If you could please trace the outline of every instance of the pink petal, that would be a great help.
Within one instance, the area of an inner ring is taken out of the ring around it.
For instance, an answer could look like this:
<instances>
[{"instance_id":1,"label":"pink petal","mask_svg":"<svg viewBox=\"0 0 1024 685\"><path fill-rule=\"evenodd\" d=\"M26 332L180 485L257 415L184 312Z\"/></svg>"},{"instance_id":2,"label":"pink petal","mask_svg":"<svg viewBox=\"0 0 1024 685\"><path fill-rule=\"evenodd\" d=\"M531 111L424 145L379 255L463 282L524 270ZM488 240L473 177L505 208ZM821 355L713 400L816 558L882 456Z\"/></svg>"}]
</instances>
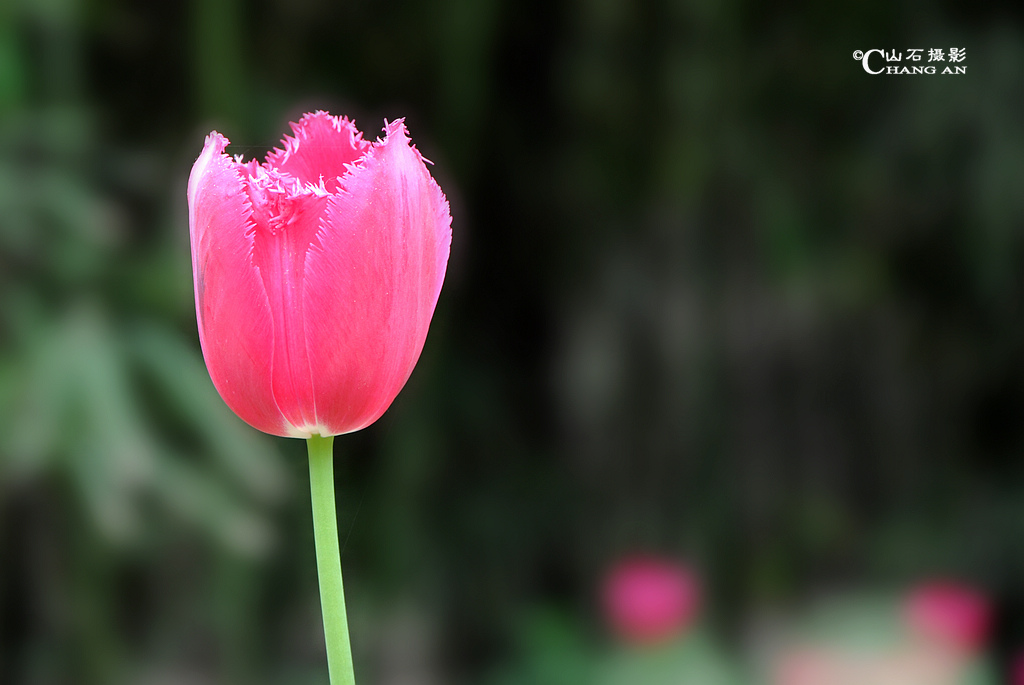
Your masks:
<instances>
[{"instance_id":1,"label":"pink petal","mask_svg":"<svg viewBox=\"0 0 1024 685\"><path fill-rule=\"evenodd\" d=\"M316 419L323 435L349 433L367 426L383 414L407 380L421 352L446 269L451 237L448 203L427 170L418 152L411 146L402 120L385 126L386 140L375 144L356 169L343 179L341 191L328 202L317 239L306 256L303 313L316 394Z\"/></svg>"},{"instance_id":2,"label":"pink petal","mask_svg":"<svg viewBox=\"0 0 1024 685\"><path fill-rule=\"evenodd\" d=\"M268 302L258 273L251 263L253 241L251 207L243 188L242 167L222 152L229 141L215 131L206 140L204 150L194 165L188 183L189 216L198 327L203 354L214 385L230 408L247 423L268 433L284 435L284 421L273 397L270 368L273 329Z\"/></svg>"},{"instance_id":3,"label":"pink petal","mask_svg":"<svg viewBox=\"0 0 1024 685\"><path fill-rule=\"evenodd\" d=\"M272 321L273 340L271 369L273 393L279 409L290 426L289 435L307 437L316 425L316 408L308 350L303 321L304 303L302 293L306 254L316 236L322 215L329 196L315 188L302 189L298 180L274 170L256 166L254 176L246 177L245 186L251 203L254 226L252 261L258 271L269 305Z\"/></svg>"},{"instance_id":4,"label":"pink petal","mask_svg":"<svg viewBox=\"0 0 1024 685\"><path fill-rule=\"evenodd\" d=\"M294 136L285 136L282 142L283 149L276 149L267 155L267 166L289 174L305 185L318 185L322 177L327 192L335 192L339 186L338 178L346 174L349 165L359 160L371 146L347 117L335 117L321 110L303 116L298 123L291 124Z\"/></svg>"}]
</instances>

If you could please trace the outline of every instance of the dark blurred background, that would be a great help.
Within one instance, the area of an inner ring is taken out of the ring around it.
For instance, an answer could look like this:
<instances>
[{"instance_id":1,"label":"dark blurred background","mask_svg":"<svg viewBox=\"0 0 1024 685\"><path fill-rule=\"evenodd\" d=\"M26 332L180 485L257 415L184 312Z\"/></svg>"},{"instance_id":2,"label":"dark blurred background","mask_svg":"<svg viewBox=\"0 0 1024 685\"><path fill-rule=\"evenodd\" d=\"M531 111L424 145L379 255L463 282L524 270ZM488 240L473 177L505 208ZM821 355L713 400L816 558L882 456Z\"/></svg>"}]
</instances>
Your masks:
<instances>
[{"instance_id":1,"label":"dark blurred background","mask_svg":"<svg viewBox=\"0 0 1024 685\"><path fill-rule=\"evenodd\" d=\"M825 590L891 591L935 574L971 582L993 601L990 661L1003 673L1024 641L1024 13L1021 4L862 0L836 3L594 0L252 1L6 0L0 4L0 683L326 683L304 443L260 435L227 411L205 373L194 320L185 184L206 133L215 127L233 141L228 152L261 157L305 110L351 115L369 139L401 115L452 204L454 238L448 274L422 358L407 387L377 425L335 441L339 515L357 671L364 683L573 683L573 668L609 648L595 589L616 560L639 552L686 560L703 578L703 624L738 664L757 618ZM871 76L850 56L857 49L955 48L966 48L966 76Z\"/></svg>"}]
</instances>

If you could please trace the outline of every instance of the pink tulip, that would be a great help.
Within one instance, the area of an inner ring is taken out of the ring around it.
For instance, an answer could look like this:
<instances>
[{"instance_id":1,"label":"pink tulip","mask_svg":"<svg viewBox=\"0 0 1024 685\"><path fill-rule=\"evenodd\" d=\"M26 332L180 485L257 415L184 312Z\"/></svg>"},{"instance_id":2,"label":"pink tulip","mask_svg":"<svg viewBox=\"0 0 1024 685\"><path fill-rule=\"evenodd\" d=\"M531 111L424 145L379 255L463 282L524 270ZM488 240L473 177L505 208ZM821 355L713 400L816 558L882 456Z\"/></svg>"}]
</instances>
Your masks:
<instances>
[{"instance_id":1,"label":"pink tulip","mask_svg":"<svg viewBox=\"0 0 1024 685\"><path fill-rule=\"evenodd\" d=\"M905 616L911 628L920 636L943 646L970 652L979 650L987 640L991 619L990 605L986 597L973 588L948 581L933 581L922 585L912 591L905 605Z\"/></svg>"},{"instance_id":2,"label":"pink tulip","mask_svg":"<svg viewBox=\"0 0 1024 685\"><path fill-rule=\"evenodd\" d=\"M213 131L192 170L187 188L198 329L203 353L214 384L229 407L251 426L268 433L289 437L331 436L359 430L379 419L407 381L420 354L445 275L451 237L449 205L408 136L403 120L384 125L385 139L369 144L351 121L320 111L304 115L262 165L224 154L228 139Z\"/></svg>"},{"instance_id":3,"label":"pink tulip","mask_svg":"<svg viewBox=\"0 0 1024 685\"><path fill-rule=\"evenodd\" d=\"M697 579L687 568L669 561L647 557L635 557L624 561L614 568L605 581L603 589L603 602L608 619L616 633L628 643L652 643L664 641L684 631L695 618L700 600Z\"/></svg>"}]
</instances>

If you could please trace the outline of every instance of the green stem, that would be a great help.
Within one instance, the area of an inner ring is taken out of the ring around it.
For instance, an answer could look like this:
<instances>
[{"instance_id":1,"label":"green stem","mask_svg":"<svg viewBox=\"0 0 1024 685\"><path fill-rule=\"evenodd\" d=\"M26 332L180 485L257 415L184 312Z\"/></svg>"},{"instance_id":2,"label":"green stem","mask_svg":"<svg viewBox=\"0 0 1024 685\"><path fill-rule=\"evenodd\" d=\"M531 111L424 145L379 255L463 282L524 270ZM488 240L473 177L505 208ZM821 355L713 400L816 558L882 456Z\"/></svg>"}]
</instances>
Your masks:
<instances>
[{"instance_id":1,"label":"green stem","mask_svg":"<svg viewBox=\"0 0 1024 685\"><path fill-rule=\"evenodd\" d=\"M308 440L313 520L319 584L329 671L331 685L355 685L355 681L343 589L335 503L333 469L333 437L312 436Z\"/></svg>"}]
</instances>

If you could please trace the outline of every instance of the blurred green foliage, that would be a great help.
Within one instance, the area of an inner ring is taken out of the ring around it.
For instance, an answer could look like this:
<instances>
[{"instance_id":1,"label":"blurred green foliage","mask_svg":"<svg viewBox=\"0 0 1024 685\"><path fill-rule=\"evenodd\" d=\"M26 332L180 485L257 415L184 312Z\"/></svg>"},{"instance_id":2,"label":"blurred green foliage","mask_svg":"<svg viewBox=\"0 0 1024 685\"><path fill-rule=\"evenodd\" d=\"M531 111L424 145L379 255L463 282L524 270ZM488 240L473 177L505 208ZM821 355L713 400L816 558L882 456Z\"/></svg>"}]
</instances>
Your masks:
<instances>
[{"instance_id":1,"label":"blurred green foliage","mask_svg":"<svg viewBox=\"0 0 1024 685\"><path fill-rule=\"evenodd\" d=\"M736 651L751 616L827 585L898 586L926 574L952 574L978 583L996 602L995 658L1002 667L1024 642L1024 420L1024 171L1023 12L1017 3L962 6L950 2L718 3L707 0L441 0L435 3L304 0L194 0L189 3L135 3L124 0L9 0L0 5L0 683L324 682L325 676L302 444L258 435L226 410L204 372L194 324L184 191L189 168L210 128L229 136L233 153L260 157L301 112L320 107L355 117L367 136L402 115L452 203L454 239L448 278L422 359L407 388L377 426L337 441L339 510L357 663L363 682L559 682L548 672L631 672L601 628L593 590L605 568L621 555L640 549L689 559L705 573L707 630ZM869 77L851 57L853 50L966 47L967 76ZM523 619L533 605L557 619Z\"/></svg>"},{"instance_id":2,"label":"blurred green foliage","mask_svg":"<svg viewBox=\"0 0 1024 685\"><path fill-rule=\"evenodd\" d=\"M556 612L548 610L535 612L523 621L518 631L519 639L511 664L497 670L493 681L494 685L571 685L577 683L592 683L596 685L733 685L742 682L734 658L731 662L704 630L698 628L663 642L646 645L621 645L611 649L578 623Z\"/></svg>"}]
</instances>

